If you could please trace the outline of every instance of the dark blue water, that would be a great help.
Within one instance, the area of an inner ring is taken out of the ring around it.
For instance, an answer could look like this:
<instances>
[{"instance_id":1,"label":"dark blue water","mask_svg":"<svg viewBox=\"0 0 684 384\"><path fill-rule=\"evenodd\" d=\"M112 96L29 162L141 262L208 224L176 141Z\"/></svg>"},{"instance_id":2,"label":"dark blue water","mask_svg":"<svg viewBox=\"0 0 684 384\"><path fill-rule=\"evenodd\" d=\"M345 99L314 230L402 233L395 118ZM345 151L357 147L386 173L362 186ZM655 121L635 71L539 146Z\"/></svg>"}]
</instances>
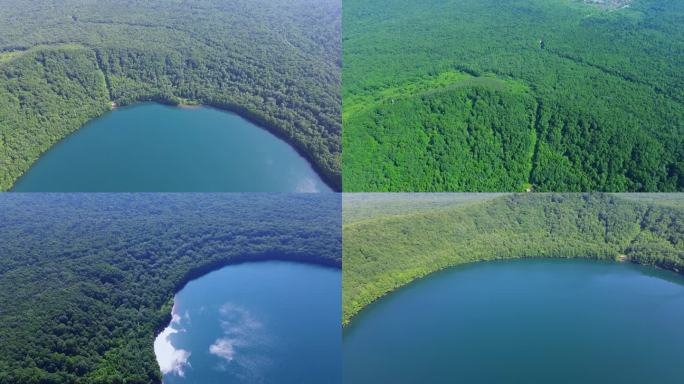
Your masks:
<instances>
[{"instance_id":1,"label":"dark blue water","mask_svg":"<svg viewBox=\"0 0 684 384\"><path fill-rule=\"evenodd\" d=\"M274 261L232 265L211 273L191 282L175 296L174 320L155 342L155 351L167 384L196 383L339 383L341 379L341 270L312 265Z\"/></svg>"},{"instance_id":2,"label":"dark blue water","mask_svg":"<svg viewBox=\"0 0 684 384\"><path fill-rule=\"evenodd\" d=\"M152 104L142 104L116 110L91 122L50 149L17 182L13 190L19 192L183 192L314 192L330 190L313 170L310 164L286 143L263 129L232 113L204 107L181 108Z\"/></svg>"},{"instance_id":3,"label":"dark blue water","mask_svg":"<svg viewBox=\"0 0 684 384\"><path fill-rule=\"evenodd\" d=\"M345 330L343 335L344 383L507 383L641 383L678 384L684 382L684 278L676 274L638 266L577 260L519 260L502 262L483 263L449 269L429 276L391 294L365 309Z\"/></svg>"}]
</instances>

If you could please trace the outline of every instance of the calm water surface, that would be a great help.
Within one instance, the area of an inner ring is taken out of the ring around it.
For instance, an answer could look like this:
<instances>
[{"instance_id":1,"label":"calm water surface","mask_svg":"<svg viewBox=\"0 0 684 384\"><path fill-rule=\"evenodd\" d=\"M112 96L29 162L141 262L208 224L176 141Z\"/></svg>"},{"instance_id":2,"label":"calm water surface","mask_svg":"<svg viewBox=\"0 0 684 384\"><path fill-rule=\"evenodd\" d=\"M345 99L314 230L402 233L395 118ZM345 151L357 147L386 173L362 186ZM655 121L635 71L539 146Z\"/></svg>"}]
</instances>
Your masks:
<instances>
[{"instance_id":1,"label":"calm water surface","mask_svg":"<svg viewBox=\"0 0 684 384\"><path fill-rule=\"evenodd\" d=\"M644 267L582 260L518 260L477 264L449 269L427 277L395 292L364 310L343 333L344 383L644 383L676 384L684 382L684 278L676 274Z\"/></svg>"},{"instance_id":2,"label":"calm water surface","mask_svg":"<svg viewBox=\"0 0 684 384\"><path fill-rule=\"evenodd\" d=\"M164 384L196 383L339 383L341 379L341 271L336 269L297 263L279 262L256 262L229 266L192 281L176 295L172 324L155 340L155 354L164 374Z\"/></svg>"},{"instance_id":3,"label":"calm water surface","mask_svg":"<svg viewBox=\"0 0 684 384\"><path fill-rule=\"evenodd\" d=\"M16 184L13 190L19 192L41 191L68 192L182 192L186 191L205 192L228 192L232 191L255 192L314 192L330 190L312 169L311 165L290 146L265 130L232 113L204 107L181 108L152 104L141 104L130 107L121 108L89 123L46 152Z\"/></svg>"}]
</instances>

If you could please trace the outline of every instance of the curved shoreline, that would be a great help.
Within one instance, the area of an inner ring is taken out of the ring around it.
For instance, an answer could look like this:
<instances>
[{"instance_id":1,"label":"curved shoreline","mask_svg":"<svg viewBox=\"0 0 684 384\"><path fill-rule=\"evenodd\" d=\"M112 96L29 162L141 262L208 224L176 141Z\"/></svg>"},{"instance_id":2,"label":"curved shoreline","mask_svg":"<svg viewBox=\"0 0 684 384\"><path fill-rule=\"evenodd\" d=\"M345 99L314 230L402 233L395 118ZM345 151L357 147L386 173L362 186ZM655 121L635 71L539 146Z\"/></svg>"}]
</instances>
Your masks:
<instances>
[{"instance_id":1,"label":"curved shoreline","mask_svg":"<svg viewBox=\"0 0 684 384\"><path fill-rule=\"evenodd\" d=\"M264 129L286 143L291 147L310 164L312 168L322 181L335 192L342 192L342 185L341 174L336 176L325 171L323 167L314 160L312 155L308 152L304 146L287 135L285 130L279 127L277 124L269 122L267 118L238 105L219 104L210 102L203 104L200 100L200 104L193 104L193 106L202 106L214 108L223 111L231 112ZM183 104L168 104L178 107Z\"/></svg>"},{"instance_id":2,"label":"curved shoreline","mask_svg":"<svg viewBox=\"0 0 684 384\"><path fill-rule=\"evenodd\" d=\"M159 307L159 311L163 311L168 308L164 317L155 327L151 346L153 355L156 357L154 350L154 342L160 334L172 324L173 320L173 309L175 305L175 296L190 282L208 274L226 267L248 263L256 263L274 261L289 262L310 265L314 265L341 271L342 267L341 261L320 258L312 259L306 256L298 254L290 254L279 252L268 252L259 254L238 256L210 263L191 270L184 276L179 283L175 285L171 297L163 304ZM157 360L155 358L155 363L159 365ZM163 384L161 381L156 384Z\"/></svg>"},{"instance_id":3,"label":"curved shoreline","mask_svg":"<svg viewBox=\"0 0 684 384\"><path fill-rule=\"evenodd\" d=\"M494 262L499 262L517 260L531 260L535 259L544 260L587 260L600 261L613 264L619 264L628 262L634 265L645 267L651 267L655 269L674 273L679 275L684 276L684 270L679 270L656 264L649 264L643 263L636 259L627 257L624 259L620 258L625 255L620 254L611 259L608 257L602 257L595 255L588 255L587 257L569 256L518 256L487 259L452 264L435 270L425 274L417 276L407 282L397 286L385 292L368 303L355 312L346 317L343 313L342 329L346 328L351 325L356 318L365 312L367 308L378 302L389 295L414 283L449 269L483 263Z\"/></svg>"},{"instance_id":4,"label":"curved shoreline","mask_svg":"<svg viewBox=\"0 0 684 384\"><path fill-rule=\"evenodd\" d=\"M276 124L272 124L258 114L239 106L220 105L215 103L206 103L200 102L187 104L170 100L150 98L138 100L132 103L124 104L119 104L113 101L110 108L103 113L88 120L65 136L54 142L33 161L30 166L14 179L12 183L6 191L9 192L14 192L14 188L17 183L31 168L38 161L51 149L79 131L88 124L107 115L107 114L122 108L131 107L148 103L152 103L179 108L210 108L218 110L222 112L232 113L263 130L271 134L288 145L310 165L312 169L325 185L326 185L334 192L341 192L341 175L337 176L327 173L324 168L314 161L312 156L307 152L305 148L294 140L288 137L283 129L279 128Z\"/></svg>"},{"instance_id":5,"label":"curved shoreline","mask_svg":"<svg viewBox=\"0 0 684 384\"><path fill-rule=\"evenodd\" d=\"M509 194L493 199L436 210L416 210L397 218L380 216L375 220L343 225L344 262L355 260L362 263L370 257L369 266L362 268L349 268L345 270L347 289L343 291L342 327L352 322L356 315L369 305L403 286L446 268L484 261L547 257L556 258L579 258L628 262L645 266L651 266L684 275L684 253L670 241L670 248L654 248L648 245L651 236L667 242L668 232L651 230L651 222L675 223L681 220L682 206L665 204L668 200L626 198L622 199L618 195L602 193L588 194L535 194Z\"/></svg>"},{"instance_id":6,"label":"curved shoreline","mask_svg":"<svg viewBox=\"0 0 684 384\"><path fill-rule=\"evenodd\" d=\"M176 294L184 288L190 282L198 278L210 273L228 266L256 262L279 261L300 263L312 265L317 265L323 267L340 270L342 269L342 262L324 258L316 259L312 259L306 256L298 254L288 254L280 252L267 252L258 254L237 256L203 265L193 269L186 273L180 281L174 286L172 296L158 309L161 309L171 301L172 302ZM171 315L169 312L168 320L163 324L157 326L155 332L157 334L163 330L171 319Z\"/></svg>"}]
</instances>

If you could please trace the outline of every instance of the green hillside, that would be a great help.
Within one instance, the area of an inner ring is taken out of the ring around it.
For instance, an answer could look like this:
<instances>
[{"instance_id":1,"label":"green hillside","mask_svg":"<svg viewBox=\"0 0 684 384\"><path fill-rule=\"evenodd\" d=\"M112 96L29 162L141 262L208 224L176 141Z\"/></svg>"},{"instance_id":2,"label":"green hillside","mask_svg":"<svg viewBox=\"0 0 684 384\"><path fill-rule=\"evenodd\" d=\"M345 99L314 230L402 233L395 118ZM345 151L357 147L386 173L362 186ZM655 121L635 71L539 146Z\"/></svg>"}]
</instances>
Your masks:
<instances>
[{"instance_id":1,"label":"green hillside","mask_svg":"<svg viewBox=\"0 0 684 384\"><path fill-rule=\"evenodd\" d=\"M324 264L339 268L341 264L340 198L333 194L55 194L5 194L0 195L0 343L0 384L58 383L105 384L161 383L161 375L153 350L155 335L170 322L172 297L186 282L229 263L252 260L277 259Z\"/></svg>"},{"instance_id":2,"label":"green hillside","mask_svg":"<svg viewBox=\"0 0 684 384\"><path fill-rule=\"evenodd\" d=\"M402 0L372 1L350 0L343 2L343 137L344 191L522 191L529 188L539 191L684 191L684 76L684 3L664 0L436 0L416 1Z\"/></svg>"},{"instance_id":3,"label":"green hillside","mask_svg":"<svg viewBox=\"0 0 684 384\"><path fill-rule=\"evenodd\" d=\"M200 103L234 111L267 128L287 141L312 162L314 167L331 186L340 189L341 122L340 117L340 3L332 0L239 0L235 1L207 0L194 2L45 0L32 2L0 0L0 190L8 190L43 152L87 121L108 111L112 102L121 105L144 101L168 103Z\"/></svg>"},{"instance_id":4,"label":"green hillside","mask_svg":"<svg viewBox=\"0 0 684 384\"><path fill-rule=\"evenodd\" d=\"M364 307L395 289L438 270L468 262L525 257L577 257L626 261L656 266L684 273L684 197L677 195L624 196L604 194L548 194L472 195L469 199L455 193L452 205L441 202L437 208L433 197L413 194L371 196L371 202L363 202L363 196L350 199L344 196L343 255L343 323L347 324ZM374 216L350 220L346 217L359 218L357 210L368 211L368 205L377 205Z\"/></svg>"}]
</instances>

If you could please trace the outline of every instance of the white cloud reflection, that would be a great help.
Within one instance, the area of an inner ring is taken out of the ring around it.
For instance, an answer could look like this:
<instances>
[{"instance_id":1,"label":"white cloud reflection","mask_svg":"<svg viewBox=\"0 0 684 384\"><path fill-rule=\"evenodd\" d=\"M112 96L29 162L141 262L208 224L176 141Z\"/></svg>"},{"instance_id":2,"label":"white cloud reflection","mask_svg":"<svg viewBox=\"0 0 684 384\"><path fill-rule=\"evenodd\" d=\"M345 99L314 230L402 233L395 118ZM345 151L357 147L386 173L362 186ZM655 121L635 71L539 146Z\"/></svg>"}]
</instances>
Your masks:
<instances>
[{"instance_id":1,"label":"white cloud reflection","mask_svg":"<svg viewBox=\"0 0 684 384\"><path fill-rule=\"evenodd\" d=\"M171 373L184 378L185 372L185 368L190 366L188 360L190 356L190 352L182 349L175 348L171 341L171 336L179 332L185 332L181 327L181 318L177 313L175 303L172 312L172 321L157 337L154 342L154 351L162 373L167 374ZM189 320L189 314L186 313L185 319Z\"/></svg>"},{"instance_id":2,"label":"white cloud reflection","mask_svg":"<svg viewBox=\"0 0 684 384\"><path fill-rule=\"evenodd\" d=\"M298 193L316 193L320 192L320 191L317 186L316 181L312 178L307 178L309 177L301 179L297 182L296 191Z\"/></svg>"},{"instance_id":3,"label":"white cloud reflection","mask_svg":"<svg viewBox=\"0 0 684 384\"><path fill-rule=\"evenodd\" d=\"M223 371L230 369L232 374L244 381L260 381L265 370L269 368L271 364L270 358L264 355L263 351L270 343L265 327L246 308L230 303L226 303L219 308L220 322L223 333L222 337L217 338L209 348L210 353L221 358L222 362L216 368Z\"/></svg>"}]
</instances>

